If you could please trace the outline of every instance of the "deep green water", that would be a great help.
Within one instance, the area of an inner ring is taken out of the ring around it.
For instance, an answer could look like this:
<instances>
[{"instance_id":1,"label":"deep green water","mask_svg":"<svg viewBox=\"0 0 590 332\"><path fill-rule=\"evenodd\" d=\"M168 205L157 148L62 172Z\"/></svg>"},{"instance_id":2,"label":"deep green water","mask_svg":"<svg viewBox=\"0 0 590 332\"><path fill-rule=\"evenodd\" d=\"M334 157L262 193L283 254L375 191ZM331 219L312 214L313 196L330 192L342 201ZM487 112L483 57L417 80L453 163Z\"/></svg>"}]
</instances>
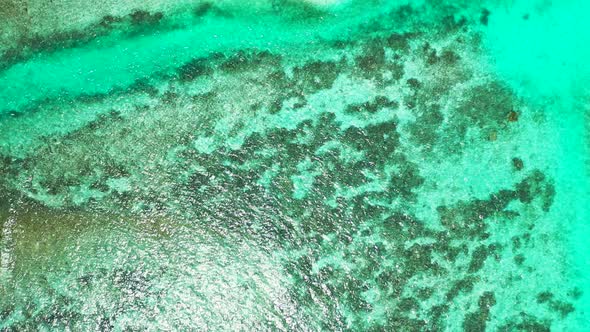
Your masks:
<instances>
[{"instance_id":1,"label":"deep green water","mask_svg":"<svg viewBox=\"0 0 590 332\"><path fill-rule=\"evenodd\" d=\"M336 1L222 1L160 4L146 1L144 12L93 4L87 14L67 10L84 5L84 1L64 0L39 7L53 15L22 9L20 0L0 4L0 38L0 148L0 330L108 330L315 331L590 331L590 247L588 240L590 85L590 5L580 0L412 1L360 0Z\"/></svg>"}]
</instances>

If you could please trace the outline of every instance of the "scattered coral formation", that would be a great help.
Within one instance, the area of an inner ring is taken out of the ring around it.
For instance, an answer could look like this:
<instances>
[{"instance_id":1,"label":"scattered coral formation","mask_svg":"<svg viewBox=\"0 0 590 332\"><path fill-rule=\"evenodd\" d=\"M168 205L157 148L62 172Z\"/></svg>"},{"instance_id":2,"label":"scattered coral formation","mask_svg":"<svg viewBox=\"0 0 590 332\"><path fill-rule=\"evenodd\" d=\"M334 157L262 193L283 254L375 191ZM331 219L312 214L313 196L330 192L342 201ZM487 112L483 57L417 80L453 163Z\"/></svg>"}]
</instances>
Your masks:
<instances>
[{"instance_id":1,"label":"scattered coral formation","mask_svg":"<svg viewBox=\"0 0 590 332\"><path fill-rule=\"evenodd\" d=\"M158 216L195 223L216 233L242 236L276 252L282 269L290 282L288 292L301 316L320 325L311 327L287 317L284 321L268 320L266 329L294 329L426 331L448 330L459 325L465 331L482 331L491 326L502 331L549 331L554 320L563 319L574 311L575 296L549 290L536 294L519 294L543 308L541 317L529 311L529 305L521 302L509 316L494 309L509 300L500 288L510 286L516 273L532 279L539 276L526 254L541 244L531 232L537 220L551 209L556 191L551 177L519 157L507 160L505 169L513 181L482 196L454 198L450 188L436 188L424 165L460 157L476 144L494 144L496 140L514 135L527 110L507 87L493 77L486 77L464 58L477 47L463 45L470 35L460 32L467 19L436 22L439 34L429 35L422 31L380 33L353 42L341 41L332 50L336 57L311 56L300 63L291 63L287 55L256 49L245 49L196 58L167 73L162 73L122 90L99 96L77 96L72 103L100 109L74 129L48 136L31 134L30 152L22 156L0 156L1 185L48 206L69 210L130 211L139 216ZM46 291L51 303L35 303L27 297L21 307L0 301L0 321L13 318L17 329L38 326L61 329L73 321L81 322L79 326L108 330L128 323L121 320L128 306L150 310L158 300L170 295L164 287L171 273L133 267L110 270L104 268L76 277L68 294L55 292L50 280L35 291ZM85 303L76 297L111 286L118 307L107 310L104 317L84 316ZM137 11L124 18L106 17L93 29L99 33L123 24L138 26L161 24L162 14ZM431 200L434 205L431 221L420 217L416 206L424 192L434 189L448 194L449 199ZM194 16L206 16L216 8L208 3L195 9ZM405 7L388 14L397 17L412 17L412 7ZM484 9L475 20L486 26L490 12ZM510 273L496 277L490 274L501 264ZM355 90L370 91L361 97L354 95ZM512 230L511 236L504 236L502 226ZM270 310L268 315L294 315ZM21 117L34 116L35 112L25 112ZM38 45L31 52L44 49Z\"/></svg>"}]
</instances>

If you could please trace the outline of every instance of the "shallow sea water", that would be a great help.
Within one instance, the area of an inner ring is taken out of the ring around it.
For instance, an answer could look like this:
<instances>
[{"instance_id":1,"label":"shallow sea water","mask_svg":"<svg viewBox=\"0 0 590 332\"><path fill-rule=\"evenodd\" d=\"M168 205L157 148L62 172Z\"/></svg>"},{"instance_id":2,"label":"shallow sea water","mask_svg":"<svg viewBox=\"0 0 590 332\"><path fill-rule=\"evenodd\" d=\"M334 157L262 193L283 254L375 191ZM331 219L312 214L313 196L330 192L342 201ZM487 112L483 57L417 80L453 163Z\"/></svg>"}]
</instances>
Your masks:
<instances>
[{"instance_id":1,"label":"shallow sea water","mask_svg":"<svg viewBox=\"0 0 590 332\"><path fill-rule=\"evenodd\" d=\"M84 0L29 1L7 0L0 5L0 136L0 330L142 331L147 330L277 331L590 331L590 247L588 240L590 85L590 22L584 17L590 6L581 0L398 1L386 0L131 1L94 4Z\"/></svg>"}]
</instances>

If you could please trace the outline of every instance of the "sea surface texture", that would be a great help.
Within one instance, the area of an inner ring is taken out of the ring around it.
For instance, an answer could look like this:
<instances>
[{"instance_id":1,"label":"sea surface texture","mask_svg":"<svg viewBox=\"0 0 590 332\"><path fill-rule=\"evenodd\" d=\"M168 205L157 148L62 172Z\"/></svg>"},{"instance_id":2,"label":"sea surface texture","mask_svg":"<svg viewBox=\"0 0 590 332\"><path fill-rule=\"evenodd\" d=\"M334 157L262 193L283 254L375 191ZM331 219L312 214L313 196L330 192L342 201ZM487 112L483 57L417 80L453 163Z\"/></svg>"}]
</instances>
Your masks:
<instances>
[{"instance_id":1,"label":"sea surface texture","mask_svg":"<svg viewBox=\"0 0 590 332\"><path fill-rule=\"evenodd\" d=\"M0 331L573 331L590 331L590 162L590 2L583 0L417 0L173 0L0 0Z\"/></svg>"}]
</instances>

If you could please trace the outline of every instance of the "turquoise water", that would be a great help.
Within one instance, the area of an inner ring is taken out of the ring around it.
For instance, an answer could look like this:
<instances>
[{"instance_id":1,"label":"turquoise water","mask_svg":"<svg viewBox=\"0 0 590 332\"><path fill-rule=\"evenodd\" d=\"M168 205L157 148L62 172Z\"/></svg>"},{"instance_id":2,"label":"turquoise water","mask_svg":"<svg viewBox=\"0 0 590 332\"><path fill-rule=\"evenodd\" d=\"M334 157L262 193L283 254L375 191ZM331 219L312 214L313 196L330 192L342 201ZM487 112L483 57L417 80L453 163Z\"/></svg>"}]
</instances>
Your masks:
<instances>
[{"instance_id":1,"label":"turquoise water","mask_svg":"<svg viewBox=\"0 0 590 332\"><path fill-rule=\"evenodd\" d=\"M581 1L367 1L221 1L159 4L156 0L129 12L128 5L87 5L83 1L61 0L52 5L30 6L44 11L21 10L16 0L0 6L0 13L9 23L1 30L0 62L0 330L84 330L485 331L590 331L588 185L590 23L583 18L590 6ZM87 13L67 9L94 6Z\"/></svg>"}]
</instances>

